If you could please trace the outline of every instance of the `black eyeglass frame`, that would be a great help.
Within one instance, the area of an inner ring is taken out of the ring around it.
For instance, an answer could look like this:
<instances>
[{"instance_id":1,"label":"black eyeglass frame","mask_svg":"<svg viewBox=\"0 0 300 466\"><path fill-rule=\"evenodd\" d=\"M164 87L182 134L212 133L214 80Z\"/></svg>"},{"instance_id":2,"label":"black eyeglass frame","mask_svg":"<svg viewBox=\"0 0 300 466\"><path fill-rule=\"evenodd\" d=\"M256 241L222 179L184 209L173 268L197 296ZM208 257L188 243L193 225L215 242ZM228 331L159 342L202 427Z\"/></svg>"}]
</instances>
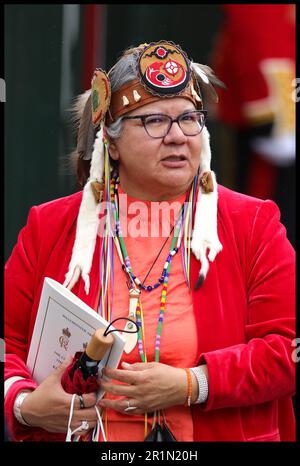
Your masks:
<instances>
[{"instance_id":1,"label":"black eyeglass frame","mask_svg":"<svg viewBox=\"0 0 300 466\"><path fill-rule=\"evenodd\" d=\"M168 115L160 113L148 114L139 115L131 116L125 116L124 115L123 120L128 119L141 119L142 122L145 130L150 137L156 139L162 139L167 136L170 130L172 125L175 121L179 126L182 131L186 136L190 136L192 137L200 134L204 128L208 113L207 110L190 110L192 111L187 111L181 114L175 118L173 119ZM180 119L186 115L193 113L202 114L204 117L204 122L202 127L198 133L191 135L186 135L180 125ZM163 136L154 136L150 135L146 128L145 119L148 117L154 117L156 116L161 116L166 117L168 118L170 123L168 128L166 132Z\"/></svg>"}]
</instances>

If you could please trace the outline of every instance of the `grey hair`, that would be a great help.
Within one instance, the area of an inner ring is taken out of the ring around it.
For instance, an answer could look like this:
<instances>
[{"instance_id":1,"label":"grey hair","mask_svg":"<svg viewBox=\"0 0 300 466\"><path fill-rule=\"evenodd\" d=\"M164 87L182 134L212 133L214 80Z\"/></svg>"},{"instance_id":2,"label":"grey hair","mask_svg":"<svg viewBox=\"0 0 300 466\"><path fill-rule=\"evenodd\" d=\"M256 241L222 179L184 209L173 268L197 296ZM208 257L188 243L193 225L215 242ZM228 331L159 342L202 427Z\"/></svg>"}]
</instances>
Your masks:
<instances>
[{"instance_id":1,"label":"grey hair","mask_svg":"<svg viewBox=\"0 0 300 466\"><path fill-rule=\"evenodd\" d=\"M132 81L137 78L138 74L137 60L139 55L139 48L132 48L127 51L116 63L110 70L108 74L110 79L112 93L116 91L125 84ZM116 139L120 137L122 132L123 127L122 120L122 116L113 123L106 127L107 133L111 138Z\"/></svg>"},{"instance_id":2,"label":"grey hair","mask_svg":"<svg viewBox=\"0 0 300 466\"><path fill-rule=\"evenodd\" d=\"M116 139L120 137L122 133L123 127L123 118L121 117L114 122L108 126L106 127L106 131L109 137L113 139Z\"/></svg>"}]
</instances>

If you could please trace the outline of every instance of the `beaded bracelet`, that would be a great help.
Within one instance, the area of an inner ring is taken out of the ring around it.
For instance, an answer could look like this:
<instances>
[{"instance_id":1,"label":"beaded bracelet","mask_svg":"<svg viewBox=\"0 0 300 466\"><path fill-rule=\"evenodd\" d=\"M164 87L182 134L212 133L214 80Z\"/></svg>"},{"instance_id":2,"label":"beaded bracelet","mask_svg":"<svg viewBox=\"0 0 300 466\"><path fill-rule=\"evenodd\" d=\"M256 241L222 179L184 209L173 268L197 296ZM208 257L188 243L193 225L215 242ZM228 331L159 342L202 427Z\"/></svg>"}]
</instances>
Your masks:
<instances>
[{"instance_id":1,"label":"beaded bracelet","mask_svg":"<svg viewBox=\"0 0 300 466\"><path fill-rule=\"evenodd\" d=\"M193 403L197 404L204 403L207 401L208 395L208 381L206 376L201 366L197 366L197 367L190 368L190 369L194 374L197 380L199 389L199 394L197 400Z\"/></svg>"},{"instance_id":2,"label":"beaded bracelet","mask_svg":"<svg viewBox=\"0 0 300 466\"><path fill-rule=\"evenodd\" d=\"M19 393L18 394L16 397L13 408L14 415L18 422L24 425L31 427L31 425L26 422L21 413L21 406L24 400L31 392L32 391L23 391Z\"/></svg>"},{"instance_id":3,"label":"beaded bracelet","mask_svg":"<svg viewBox=\"0 0 300 466\"><path fill-rule=\"evenodd\" d=\"M191 405L192 387L192 379L191 372L189 368L185 368L184 370L185 370L187 377L187 396L185 404L185 406L189 406Z\"/></svg>"}]
</instances>

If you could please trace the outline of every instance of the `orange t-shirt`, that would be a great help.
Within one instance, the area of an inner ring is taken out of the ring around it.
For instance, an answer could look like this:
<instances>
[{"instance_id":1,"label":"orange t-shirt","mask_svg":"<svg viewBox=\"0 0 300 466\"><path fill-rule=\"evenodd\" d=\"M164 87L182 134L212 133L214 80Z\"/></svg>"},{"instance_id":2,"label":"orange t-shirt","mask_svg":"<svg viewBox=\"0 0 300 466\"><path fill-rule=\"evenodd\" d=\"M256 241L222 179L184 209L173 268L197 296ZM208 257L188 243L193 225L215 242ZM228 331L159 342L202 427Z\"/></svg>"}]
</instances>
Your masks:
<instances>
[{"instance_id":1,"label":"orange t-shirt","mask_svg":"<svg viewBox=\"0 0 300 466\"><path fill-rule=\"evenodd\" d=\"M167 237L176 219L181 206L185 199L185 194L172 201L155 202L147 201L140 201L124 194L119 185L120 213L120 220L124 241L134 274L143 282L145 277ZM167 292L166 305L160 343L160 362L175 367L183 368L196 366L197 362L197 335L191 295L185 280L182 263L181 250L172 259ZM143 441L145 428L144 415L123 414L111 409L107 409L107 441ZM145 340L144 352L147 357L147 363L155 360L155 343L158 323L162 286L149 292L142 290L141 297L144 324ZM168 427L178 441L193 441L193 426L190 408L183 406L175 406L164 410ZM125 276L115 247L114 254L114 287L112 320L118 317L127 317L129 308L129 295ZM162 273L165 262L170 250L173 231L145 282L146 286L157 282ZM137 344L134 349L128 354L124 352L121 361L132 363L141 362ZM148 418L148 433L152 428L153 417ZM110 394L106 394L106 398L119 398Z\"/></svg>"}]
</instances>

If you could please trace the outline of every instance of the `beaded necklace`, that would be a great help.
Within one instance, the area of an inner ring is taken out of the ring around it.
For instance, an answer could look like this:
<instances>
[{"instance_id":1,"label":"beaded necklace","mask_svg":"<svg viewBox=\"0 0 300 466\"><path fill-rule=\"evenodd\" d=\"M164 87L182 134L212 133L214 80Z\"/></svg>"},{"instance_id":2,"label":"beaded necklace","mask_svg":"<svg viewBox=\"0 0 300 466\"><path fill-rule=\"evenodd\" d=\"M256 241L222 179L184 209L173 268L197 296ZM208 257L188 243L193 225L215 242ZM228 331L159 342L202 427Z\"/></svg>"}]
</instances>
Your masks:
<instances>
[{"instance_id":1,"label":"beaded necklace","mask_svg":"<svg viewBox=\"0 0 300 466\"><path fill-rule=\"evenodd\" d=\"M188 287L190 287L190 241L192 230L192 214L195 206L196 198L196 190L198 183L198 175L195 176L191 188L184 204L181 208L176 222L174 228L174 232L169 253L163 268L162 274L154 285L148 286L143 285L146 278L141 282L133 272L122 235L119 214L118 204L116 201L118 190L119 179L117 174L111 174L107 144L104 144L104 151L105 198L107 205L104 228L104 235L100 255L100 275L101 285L100 289L101 295L99 303L99 310L103 317L110 322L112 320L113 306L114 266L113 241L114 243L123 269L128 279L130 286L136 290L150 292L162 285L162 291L160 303L160 308L155 346L155 361L159 362L160 345L164 315L166 308L166 302L168 283L172 259L178 252L182 247L182 259L184 274ZM139 327L138 338L138 349L142 362L147 362L147 356L144 350L145 346L145 331L144 327L142 306L140 296L136 305L136 321ZM145 413L145 437L147 434L147 413ZM107 430L107 412L106 414L106 432Z\"/></svg>"},{"instance_id":2,"label":"beaded necklace","mask_svg":"<svg viewBox=\"0 0 300 466\"><path fill-rule=\"evenodd\" d=\"M162 285L162 289L158 322L155 344L155 362L159 362L161 337L164 318L166 307L166 303L169 275L173 257L177 254L184 238L184 255L182 253L184 274L189 287L190 244L188 240L191 234L192 222L192 210L194 206L195 192L194 185L197 181L197 176L194 180L191 190L186 199L191 202L185 202L181 208L174 226L174 231L169 253L165 262L161 276L154 285L146 287L134 274L122 235L118 206L116 202L118 191L119 180L111 181L114 188L115 196L111 199L114 205L113 211L115 215L116 233L114 239L117 252L124 272L129 280L130 285L135 288L142 289L148 293ZM145 340L145 332L140 294L136 301L135 316L139 330L137 341L139 354L142 362L147 363L147 356L144 348L146 347ZM145 432L146 439L148 432L148 417L146 412L144 416ZM155 413L152 428L154 428L156 417L160 418L160 410ZM132 319L132 315L129 315Z\"/></svg>"},{"instance_id":3,"label":"beaded necklace","mask_svg":"<svg viewBox=\"0 0 300 466\"><path fill-rule=\"evenodd\" d=\"M121 255L120 259L121 259L122 268L128 276L133 286L137 286L138 288L143 290L149 292L159 287L164 281L167 271L168 265L171 261L173 256L178 252L178 247L175 248L171 246L169 254L164 265L162 273L155 284L146 286L145 287L144 283L159 255L163 248L162 246L160 251L143 281L141 282L137 276L133 272L131 264L125 245L122 235L121 226L119 216L119 210L116 203L115 205L117 207L114 209L115 215L116 229L116 233L117 241L120 247ZM118 190L119 178L115 182L115 189L116 199L118 196ZM181 208L179 215L182 215L183 208ZM173 226L170 233L171 234L174 228ZM176 229L175 234L176 236Z\"/></svg>"},{"instance_id":4,"label":"beaded necklace","mask_svg":"<svg viewBox=\"0 0 300 466\"><path fill-rule=\"evenodd\" d=\"M118 190L119 178L112 178L112 184L113 188L110 192L114 191L115 195L111 197L112 202L114 206L113 210L115 219L115 226L116 234L114 237L116 248L123 270L129 280L130 285L135 288L142 289L148 293L162 285L162 289L157 331L155 343L155 361L159 362L160 343L166 303L169 275L173 257L177 254L181 246L184 232L184 246L183 263L186 279L189 286L189 268L190 261L189 234L191 230L191 221L192 217L191 213L194 203L195 192L194 187L195 180L189 193L186 199L191 202L185 202L179 212L174 228L174 232L169 253L165 262L162 273L157 282L153 285L145 286L133 272L122 234L119 213L118 205L116 201ZM140 297L137 301L135 313L136 313L136 320L139 328L138 337L138 349L142 362L146 362L146 356L144 351L145 343L143 319L141 302Z\"/></svg>"},{"instance_id":5,"label":"beaded necklace","mask_svg":"<svg viewBox=\"0 0 300 466\"><path fill-rule=\"evenodd\" d=\"M134 275L124 241L122 235L118 208L115 203L115 209L116 235L114 238L123 271L125 272L132 286L137 287L146 291L150 292L162 285L162 289L160 305L160 312L158 322L157 332L155 344L155 361L159 363L160 342L166 302L168 281L172 259L178 252L181 244L183 228L183 220L184 206L181 207L176 223L169 253L165 262L161 276L155 284L146 286ZM146 362L146 357L144 351L143 337L144 331L143 327L141 302L138 298L136 309L136 318L139 329L138 336L138 349L142 362ZM118 181L116 179L115 188L115 193L117 193Z\"/></svg>"}]
</instances>

